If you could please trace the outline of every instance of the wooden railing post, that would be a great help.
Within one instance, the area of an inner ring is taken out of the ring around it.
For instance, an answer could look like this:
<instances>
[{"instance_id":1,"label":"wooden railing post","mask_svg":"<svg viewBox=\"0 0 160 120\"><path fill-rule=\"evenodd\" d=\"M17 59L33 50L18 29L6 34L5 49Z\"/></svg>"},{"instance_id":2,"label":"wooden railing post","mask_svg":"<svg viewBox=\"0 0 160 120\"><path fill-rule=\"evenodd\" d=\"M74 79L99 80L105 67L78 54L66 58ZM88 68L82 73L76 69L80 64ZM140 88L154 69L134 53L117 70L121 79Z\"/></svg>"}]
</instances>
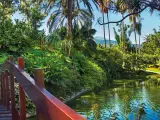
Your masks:
<instances>
[{"instance_id":1,"label":"wooden railing post","mask_svg":"<svg viewBox=\"0 0 160 120\"><path fill-rule=\"evenodd\" d=\"M37 83L42 87L45 88L44 77L44 73L43 69L36 68L34 71L34 78Z\"/></svg>"},{"instance_id":2,"label":"wooden railing post","mask_svg":"<svg viewBox=\"0 0 160 120\"><path fill-rule=\"evenodd\" d=\"M3 104L3 74L1 72L1 101Z\"/></svg>"},{"instance_id":3,"label":"wooden railing post","mask_svg":"<svg viewBox=\"0 0 160 120\"><path fill-rule=\"evenodd\" d=\"M26 103L25 94L23 89L21 85L19 83L19 95L20 109L20 120L26 120ZM22 69L24 69L24 59L20 57L18 59L18 67Z\"/></svg>"},{"instance_id":4,"label":"wooden railing post","mask_svg":"<svg viewBox=\"0 0 160 120\"><path fill-rule=\"evenodd\" d=\"M11 70L10 72L10 83L11 97L11 101L12 115L12 120L16 120L17 119L15 115L15 93L14 80L14 76ZM14 61L13 56L9 56L9 61L13 63Z\"/></svg>"},{"instance_id":5,"label":"wooden railing post","mask_svg":"<svg viewBox=\"0 0 160 120\"><path fill-rule=\"evenodd\" d=\"M9 87L8 78L9 74L8 70L5 70L5 87L6 89L5 93L6 97L5 95L6 99L6 107L8 111L10 106L9 103Z\"/></svg>"},{"instance_id":6,"label":"wooden railing post","mask_svg":"<svg viewBox=\"0 0 160 120\"><path fill-rule=\"evenodd\" d=\"M45 88L44 77L44 71L42 69L36 68L34 71L34 78L37 84L38 84L42 87ZM36 109L36 120L45 120L45 119L44 115L40 112L39 111L37 107Z\"/></svg>"},{"instance_id":7,"label":"wooden railing post","mask_svg":"<svg viewBox=\"0 0 160 120\"><path fill-rule=\"evenodd\" d=\"M8 59L9 59L10 62L14 62L14 58L11 54Z\"/></svg>"},{"instance_id":8,"label":"wooden railing post","mask_svg":"<svg viewBox=\"0 0 160 120\"><path fill-rule=\"evenodd\" d=\"M3 86L2 84L3 88L2 86L3 90L3 105L5 106L6 105L5 101L6 103L5 97L6 99L5 94L5 75L3 71L2 74L2 79L3 83L2 81Z\"/></svg>"}]
</instances>

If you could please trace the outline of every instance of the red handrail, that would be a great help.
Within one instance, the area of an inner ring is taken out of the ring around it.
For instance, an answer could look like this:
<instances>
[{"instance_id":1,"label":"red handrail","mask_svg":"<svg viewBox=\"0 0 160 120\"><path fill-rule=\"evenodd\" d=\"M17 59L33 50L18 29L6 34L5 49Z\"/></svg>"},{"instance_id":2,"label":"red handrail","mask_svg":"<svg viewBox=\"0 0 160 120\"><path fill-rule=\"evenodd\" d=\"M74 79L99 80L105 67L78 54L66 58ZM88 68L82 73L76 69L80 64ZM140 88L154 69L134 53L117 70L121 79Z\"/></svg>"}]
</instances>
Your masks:
<instances>
[{"instance_id":1,"label":"red handrail","mask_svg":"<svg viewBox=\"0 0 160 120\"><path fill-rule=\"evenodd\" d=\"M80 115L66 105L58 99L55 97L44 88L44 79L42 73L44 72L37 72L37 74L35 74L35 80L27 73L23 70L24 68L24 63L23 58L18 58L18 65L14 64L13 61L13 57L10 57L10 61L9 59L5 64L5 69L8 69L10 73L6 72L3 78L3 75L4 73L1 74L1 84L2 82L1 88L3 93L6 89L6 86L5 89L2 85L4 84L4 77L6 81L6 78L10 75L11 103L12 113L13 120L19 120L17 119L24 120L26 119L25 97L25 93L32 101L34 105L35 103L37 114L37 119L50 120L85 120L85 118ZM20 114L18 119L18 116L17 111L15 108L14 89L14 76L19 84L20 108ZM1 94L3 100L6 106L8 99L3 99L6 98L6 94ZM41 75L41 77L40 77L37 75Z\"/></svg>"}]
</instances>

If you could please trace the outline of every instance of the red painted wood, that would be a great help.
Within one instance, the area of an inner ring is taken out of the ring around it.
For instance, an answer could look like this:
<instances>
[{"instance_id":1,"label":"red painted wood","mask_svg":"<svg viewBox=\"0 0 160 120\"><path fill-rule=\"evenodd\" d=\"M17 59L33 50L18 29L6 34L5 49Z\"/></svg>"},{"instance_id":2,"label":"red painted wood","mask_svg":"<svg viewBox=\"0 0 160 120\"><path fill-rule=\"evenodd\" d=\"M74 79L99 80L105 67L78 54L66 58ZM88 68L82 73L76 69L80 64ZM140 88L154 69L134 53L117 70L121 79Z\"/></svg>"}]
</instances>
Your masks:
<instances>
[{"instance_id":1,"label":"red painted wood","mask_svg":"<svg viewBox=\"0 0 160 120\"><path fill-rule=\"evenodd\" d=\"M3 91L3 105L5 105L5 75L3 71L2 74L2 79L3 83L2 81L3 85L2 84L3 88L2 86Z\"/></svg>"},{"instance_id":2,"label":"red painted wood","mask_svg":"<svg viewBox=\"0 0 160 120\"><path fill-rule=\"evenodd\" d=\"M20 83L19 85L19 95L20 109L20 120L26 120L26 103L25 94L23 89ZM20 69L24 69L24 59L20 57L18 59L18 68ZM16 77L17 79L17 76Z\"/></svg>"},{"instance_id":3,"label":"red painted wood","mask_svg":"<svg viewBox=\"0 0 160 120\"><path fill-rule=\"evenodd\" d=\"M15 116L11 118L13 119L11 120L20 120L20 116L18 110L15 108L13 108L12 116Z\"/></svg>"},{"instance_id":4,"label":"red painted wood","mask_svg":"<svg viewBox=\"0 0 160 120\"><path fill-rule=\"evenodd\" d=\"M8 111L9 109L9 105L10 107L9 102L9 88L8 77L9 73L8 75L8 70L5 70L5 87L6 89L5 94L6 100L5 98L6 102L6 107Z\"/></svg>"},{"instance_id":5,"label":"red painted wood","mask_svg":"<svg viewBox=\"0 0 160 120\"><path fill-rule=\"evenodd\" d=\"M23 69L24 69L24 59L22 57L18 57L18 68Z\"/></svg>"},{"instance_id":6,"label":"red painted wood","mask_svg":"<svg viewBox=\"0 0 160 120\"><path fill-rule=\"evenodd\" d=\"M10 78L11 92L11 101L12 115L12 119L15 120L17 119L14 117L16 117L14 113L15 103L15 96L14 83L14 77L12 73L10 73Z\"/></svg>"},{"instance_id":7,"label":"red painted wood","mask_svg":"<svg viewBox=\"0 0 160 120\"><path fill-rule=\"evenodd\" d=\"M12 116L12 120L18 120L20 116L19 115L17 109L15 107L15 93L14 80L14 76L11 70L10 73L11 71L10 76L10 83L11 97L11 102ZM9 56L9 60L10 62L14 62L14 60L13 56Z\"/></svg>"},{"instance_id":8,"label":"red painted wood","mask_svg":"<svg viewBox=\"0 0 160 120\"><path fill-rule=\"evenodd\" d=\"M36 68L34 71L34 78L37 83L42 87L45 88L44 75L44 71L42 69Z\"/></svg>"},{"instance_id":9,"label":"red painted wood","mask_svg":"<svg viewBox=\"0 0 160 120\"><path fill-rule=\"evenodd\" d=\"M3 76L1 72L1 102L3 102L3 79L2 81Z\"/></svg>"},{"instance_id":10,"label":"red painted wood","mask_svg":"<svg viewBox=\"0 0 160 120\"><path fill-rule=\"evenodd\" d=\"M29 96L32 101L36 106L39 111L45 115L46 120L85 120L85 118L84 118L73 110L66 105L62 102L52 95L44 88L34 81L34 79L29 76L25 71L16 65L10 62L7 63L10 65L10 66L16 79L22 87L27 95Z\"/></svg>"},{"instance_id":11,"label":"red painted wood","mask_svg":"<svg viewBox=\"0 0 160 120\"><path fill-rule=\"evenodd\" d=\"M38 69L38 68L34 70L34 79L37 83L38 84L42 87L45 88L44 77L44 71L42 69ZM42 112L37 109L39 108L36 108L36 120L45 120L45 118Z\"/></svg>"}]
</instances>

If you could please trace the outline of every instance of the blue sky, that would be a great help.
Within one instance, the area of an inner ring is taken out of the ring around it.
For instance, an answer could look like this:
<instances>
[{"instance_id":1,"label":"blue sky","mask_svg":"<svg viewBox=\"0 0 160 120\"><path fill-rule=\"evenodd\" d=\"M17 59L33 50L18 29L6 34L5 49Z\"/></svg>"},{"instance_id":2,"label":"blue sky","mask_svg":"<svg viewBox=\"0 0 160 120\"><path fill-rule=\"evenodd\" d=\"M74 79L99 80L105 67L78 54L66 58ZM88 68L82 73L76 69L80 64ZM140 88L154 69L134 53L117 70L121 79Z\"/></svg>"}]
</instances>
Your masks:
<instances>
[{"instance_id":1,"label":"blue sky","mask_svg":"<svg viewBox=\"0 0 160 120\"><path fill-rule=\"evenodd\" d=\"M153 33L153 28L157 28L155 29L159 30L160 22L160 17L158 12L155 12L151 15L149 12L149 10L144 10L146 11L142 12L141 16L144 20L142 22L142 30L141 43L145 41L144 40L145 36L151 33ZM94 27L97 31L95 35L96 38L96 36L100 37L103 37L103 27L97 23L97 19L100 17L102 17L102 15L95 7L94 9L95 19L93 23L93 29ZM116 14L111 12L109 14L110 21L116 21L121 19L122 18L120 14ZM116 27L116 24L110 24L111 34L111 39L114 40L115 40L114 36L113 27ZM23 19L23 18L22 14L21 16L18 12L13 15L12 19ZM48 29L46 24L47 18L44 20L44 23L42 27L40 28L43 29L48 33L48 32L47 28ZM134 45L135 42L134 41L134 35L131 35L130 39ZM129 18L126 18L125 23L126 24L131 24L128 19ZM108 39L108 35L107 26L106 24L106 39ZM106 19L106 16L105 17Z\"/></svg>"},{"instance_id":2,"label":"blue sky","mask_svg":"<svg viewBox=\"0 0 160 120\"><path fill-rule=\"evenodd\" d=\"M145 36L151 33L153 33L153 28L157 28L155 29L159 30L160 22L160 15L159 17L158 12L155 12L151 15L149 12L149 10L144 10L146 11L142 12L141 17L145 20L142 20L142 31L141 42L145 42L144 41ZM96 11L94 12L95 14L95 18L96 18L93 26L97 31L96 35L94 36L103 36L103 29L101 25L98 25L98 23L96 24L98 18L103 16L98 12L100 11ZM122 18L120 14L111 13L111 12L109 13L110 21L116 21L121 19ZM116 27L116 24L110 24L111 32L111 39L114 40L115 40L114 36L113 27ZM131 35L130 40L133 42L131 43L135 43L134 40L134 35ZM128 19L129 18L126 18L125 23L126 24L131 24ZM106 39L108 39L108 35L107 24L106 27ZM106 19L106 16L105 17Z\"/></svg>"}]
</instances>

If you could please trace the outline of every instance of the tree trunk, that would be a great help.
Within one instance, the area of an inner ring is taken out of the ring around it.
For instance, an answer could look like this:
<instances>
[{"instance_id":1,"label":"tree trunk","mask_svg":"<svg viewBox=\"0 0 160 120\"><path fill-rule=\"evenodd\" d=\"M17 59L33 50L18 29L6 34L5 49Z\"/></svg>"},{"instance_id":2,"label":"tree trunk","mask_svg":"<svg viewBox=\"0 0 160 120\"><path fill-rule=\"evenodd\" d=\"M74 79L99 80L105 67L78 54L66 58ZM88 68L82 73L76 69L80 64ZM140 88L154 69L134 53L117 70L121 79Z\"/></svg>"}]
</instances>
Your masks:
<instances>
[{"instance_id":1,"label":"tree trunk","mask_svg":"<svg viewBox=\"0 0 160 120\"><path fill-rule=\"evenodd\" d=\"M124 29L125 25L124 27L124 21L122 21L122 37L123 47L123 51L125 54L125 27ZM122 18L124 18L124 14L122 12Z\"/></svg>"},{"instance_id":2,"label":"tree trunk","mask_svg":"<svg viewBox=\"0 0 160 120\"><path fill-rule=\"evenodd\" d=\"M104 37L105 49L106 47L106 42L105 29L105 25L103 24L103 26ZM104 12L102 12L103 20L103 22L104 24Z\"/></svg>"},{"instance_id":3,"label":"tree trunk","mask_svg":"<svg viewBox=\"0 0 160 120\"><path fill-rule=\"evenodd\" d=\"M108 23L108 29L109 41L109 47L111 47L111 43L110 34L110 25ZM109 23L109 15L107 11L107 19Z\"/></svg>"},{"instance_id":4,"label":"tree trunk","mask_svg":"<svg viewBox=\"0 0 160 120\"><path fill-rule=\"evenodd\" d=\"M137 53L137 37L135 29L134 31L135 37L135 41L136 47L135 45L136 49L136 55Z\"/></svg>"},{"instance_id":5,"label":"tree trunk","mask_svg":"<svg viewBox=\"0 0 160 120\"><path fill-rule=\"evenodd\" d=\"M139 36L139 55L141 51L141 49L140 51L141 47L140 40L141 42L140 38L140 34Z\"/></svg>"},{"instance_id":6,"label":"tree trunk","mask_svg":"<svg viewBox=\"0 0 160 120\"><path fill-rule=\"evenodd\" d=\"M141 46L140 41L141 43L141 37L140 39L141 35L141 29L142 25L140 28L141 21L141 17L139 13L138 15L139 25L139 33L138 31L139 37L139 55L141 51Z\"/></svg>"},{"instance_id":7,"label":"tree trunk","mask_svg":"<svg viewBox=\"0 0 160 120\"><path fill-rule=\"evenodd\" d=\"M66 48L67 47L68 48L67 53L68 51L68 56L72 55L71 54L72 42L72 13L73 9L72 11L73 4L73 0L68 0L67 5L68 10L67 17L67 32L68 40Z\"/></svg>"},{"instance_id":8,"label":"tree trunk","mask_svg":"<svg viewBox=\"0 0 160 120\"><path fill-rule=\"evenodd\" d=\"M72 35L72 6L73 0L68 0L68 9L67 22L67 33L68 37L71 37Z\"/></svg>"}]
</instances>

